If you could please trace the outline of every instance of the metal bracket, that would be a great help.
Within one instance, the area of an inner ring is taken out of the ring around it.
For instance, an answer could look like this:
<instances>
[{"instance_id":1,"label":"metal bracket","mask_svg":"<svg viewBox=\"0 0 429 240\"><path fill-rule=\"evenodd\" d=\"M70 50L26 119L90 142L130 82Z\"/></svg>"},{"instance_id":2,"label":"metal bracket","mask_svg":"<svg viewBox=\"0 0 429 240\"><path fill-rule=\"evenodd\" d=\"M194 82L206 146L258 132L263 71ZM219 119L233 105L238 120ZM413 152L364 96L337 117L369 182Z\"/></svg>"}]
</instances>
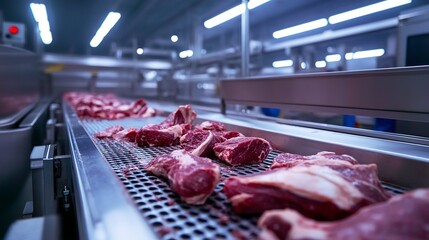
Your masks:
<instances>
[{"instance_id":1,"label":"metal bracket","mask_svg":"<svg viewBox=\"0 0 429 240\"><path fill-rule=\"evenodd\" d=\"M67 183L67 180L63 173L64 164L61 164L63 160L70 159L70 155L55 156L56 145L51 144L49 145L35 146L31 154L30 159L32 173L33 199L33 210L34 208L33 216L40 216L53 214L58 211L58 198L63 197L63 190Z\"/></svg>"}]
</instances>

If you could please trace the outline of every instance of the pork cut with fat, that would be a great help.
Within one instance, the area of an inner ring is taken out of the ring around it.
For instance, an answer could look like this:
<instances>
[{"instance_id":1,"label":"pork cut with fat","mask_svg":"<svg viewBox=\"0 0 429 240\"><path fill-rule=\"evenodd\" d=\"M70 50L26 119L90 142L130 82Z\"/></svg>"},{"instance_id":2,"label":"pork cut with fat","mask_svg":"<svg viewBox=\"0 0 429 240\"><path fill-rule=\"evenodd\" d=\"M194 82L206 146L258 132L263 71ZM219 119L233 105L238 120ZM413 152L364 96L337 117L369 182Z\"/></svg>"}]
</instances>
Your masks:
<instances>
[{"instance_id":1,"label":"pork cut with fat","mask_svg":"<svg viewBox=\"0 0 429 240\"><path fill-rule=\"evenodd\" d=\"M336 153L332 152L323 151L316 154L315 155L305 156L289 153L282 153L278 155L274 158L273 162L270 168L272 169L276 168L293 166L294 164L299 163L303 161L314 161L335 160L348 162L352 164L358 164L358 162L352 157L348 155L342 154L344 155L337 155Z\"/></svg>"},{"instance_id":2,"label":"pork cut with fat","mask_svg":"<svg viewBox=\"0 0 429 240\"><path fill-rule=\"evenodd\" d=\"M167 178L172 189L172 190L178 194L182 200L189 204L203 204L213 191L219 180L220 176L220 171L219 166L211 161L210 159L197 156L189 153L183 150L176 150L168 154L166 154L158 157L149 162L145 167L147 171L157 176Z\"/></svg>"},{"instance_id":3,"label":"pork cut with fat","mask_svg":"<svg viewBox=\"0 0 429 240\"><path fill-rule=\"evenodd\" d=\"M420 240L429 239L429 189L418 189L392 198L386 202L371 205L363 208L353 215L343 220L331 222L319 222L308 218L293 210L288 209L282 210L273 210L265 212L259 220L258 224L262 231L258 239L271 240L343 240L343 239L354 240L382 239L397 240L407 239Z\"/></svg>"},{"instance_id":4,"label":"pork cut with fat","mask_svg":"<svg viewBox=\"0 0 429 240\"><path fill-rule=\"evenodd\" d=\"M267 210L289 208L294 209L306 216L311 218L323 220L331 220L340 219L350 215L363 206L387 200L390 197L382 187L377 175L377 168L375 164L363 165L353 165L347 162L338 165L338 160L325 160L325 164L309 165L307 161L302 161L303 165L299 165L289 168L281 168L250 176L236 177L231 177L225 182L224 191L232 203L234 211L238 213L261 213ZM328 164L332 161L332 165Z\"/></svg>"},{"instance_id":5,"label":"pork cut with fat","mask_svg":"<svg viewBox=\"0 0 429 240\"><path fill-rule=\"evenodd\" d=\"M220 143L216 143L213 149L217 157L221 160L231 165L237 165L255 163L262 162L268 155L271 149L269 142L261 138L253 137L235 137Z\"/></svg>"}]
</instances>

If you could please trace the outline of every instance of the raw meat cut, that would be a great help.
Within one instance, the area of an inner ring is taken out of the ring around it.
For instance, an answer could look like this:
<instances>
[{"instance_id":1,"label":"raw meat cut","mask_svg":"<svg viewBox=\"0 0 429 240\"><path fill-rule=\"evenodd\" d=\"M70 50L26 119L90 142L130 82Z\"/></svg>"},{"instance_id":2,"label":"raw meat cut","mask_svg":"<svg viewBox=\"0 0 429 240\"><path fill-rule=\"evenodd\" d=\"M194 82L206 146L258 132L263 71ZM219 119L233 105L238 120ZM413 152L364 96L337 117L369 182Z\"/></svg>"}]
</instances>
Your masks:
<instances>
[{"instance_id":1,"label":"raw meat cut","mask_svg":"<svg viewBox=\"0 0 429 240\"><path fill-rule=\"evenodd\" d=\"M213 150L214 145L216 141L215 136L211 131L196 129L194 129L181 137L180 139L180 143L184 150L185 150L195 155L200 156L208 156Z\"/></svg>"},{"instance_id":2,"label":"raw meat cut","mask_svg":"<svg viewBox=\"0 0 429 240\"><path fill-rule=\"evenodd\" d=\"M183 150L176 150L168 154L166 154L158 157L149 162L145 167L147 171L157 176L167 178L171 187L174 192L178 193L182 200L189 204L194 204L198 205L203 204L213 191L219 180L220 174L220 170L218 165L213 163L210 159L197 156L189 153Z\"/></svg>"},{"instance_id":3,"label":"raw meat cut","mask_svg":"<svg viewBox=\"0 0 429 240\"><path fill-rule=\"evenodd\" d=\"M153 125L147 125L141 128L137 133L135 141L136 141L137 145L143 147L148 146L152 147L157 146L170 146L178 144L181 136L187 133L190 129L190 124L179 124L168 127L164 127L160 125L156 125L152 124Z\"/></svg>"},{"instance_id":4,"label":"raw meat cut","mask_svg":"<svg viewBox=\"0 0 429 240\"><path fill-rule=\"evenodd\" d=\"M143 127L137 132L136 138L136 142L140 147L149 146L153 147L156 146L168 146L175 145L179 143L180 137L187 133L191 128L192 121L196 118L196 113L192 109L190 105L186 105L182 106L179 106L177 110L169 115L166 119L159 124L150 124Z\"/></svg>"},{"instance_id":5,"label":"raw meat cut","mask_svg":"<svg viewBox=\"0 0 429 240\"><path fill-rule=\"evenodd\" d=\"M350 215L363 206L387 200L390 196L382 187L377 175L377 168L375 164L361 165L355 165L345 162L339 165L337 160L325 160L324 165L309 165L307 161L302 161L305 165L299 165L289 168L281 168L250 176L236 177L232 177L226 180L224 188L225 193L232 203L235 212L240 213L261 213L267 210L289 208L297 210L302 214L313 219L328 220L340 219ZM329 161L334 164L329 165Z\"/></svg>"},{"instance_id":6,"label":"raw meat cut","mask_svg":"<svg viewBox=\"0 0 429 240\"><path fill-rule=\"evenodd\" d=\"M146 117L151 117L155 115L156 111L152 108L148 107L144 99L138 99L131 103L128 103L120 100L115 96L111 94L94 94L73 92L69 92L64 95L64 99L69 102L71 106L75 108L78 116L82 118L87 117L99 119L121 119L127 117L141 118Z\"/></svg>"},{"instance_id":7,"label":"raw meat cut","mask_svg":"<svg viewBox=\"0 0 429 240\"><path fill-rule=\"evenodd\" d=\"M135 142L136 137L138 130L137 128L132 128L134 127L130 128L124 129L114 134L112 137L117 140L121 140L131 142Z\"/></svg>"},{"instance_id":8,"label":"raw meat cut","mask_svg":"<svg viewBox=\"0 0 429 240\"><path fill-rule=\"evenodd\" d=\"M180 124L191 124L194 119L195 119L196 115L196 114L192 109L190 105L182 105L178 107L178 109L174 112L170 113L168 117L162 122L159 124L163 127L168 127Z\"/></svg>"},{"instance_id":9,"label":"raw meat cut","mask_svg":"<svg viewBox=\"0 0 429 240\"><path fill-rule=\"evenodd\" d=\"M261 138L253 137L235 137L220 143L216 143L213 149L217 157L223 161L231 165L235 165L255 163L262 162L268 155L271 149L269 142Z\"/></svg>"},{"instance_id":10,"label":"raw meat cut","mask_svg":"<svg viewBox=\"0 0 429 240\"><path fill-rule=\"evenodd\" d=\"M204 121L199 125L194 128L202 130L208 130L216 132L221 132L226 131L224 124L217 122L208 121Z\"/></svg>"},{"instance_id":11,"label":"raw meat cut","mask_svg":"<svg viewBox=\"0 0 429 240\"><path fill-rule=\"evenodd\" d=\"M110 127L106 129L103 131L96 133L95 136L96 137L100 139L106 138L110 138L114 136L113 135L125 129L121 126L116 125L111 127Z\"/></svg>"},{"instance_id":12,"label":"raw meat cut","mask_svg":"<svg viewBox=\"0 0 429 240\"><path fill-rule=\"evenodd\" d=\"M420 240L429 239L429 189L418 189L392 198L387 202L376 204L363 208L353 215L343 220L331 222L319 222L305 217L293 210L288 209L282 210L273 210L265 212L259 220L258 224L262 231L258 239L271 240L284 240L288 239L301 240L341 240L345 239L356 240L380 239L398 240L407 239Z\"/></svg>"},{"instance_id":13,"label":"raw meat cut","mask_svg":"<svg viewBox=\"0 0 429 240\"><path fill-rule=\"evenodd\" d=\"M286 153L282 153L278 155L275 157L271 166L271 169L282 167L290 167L294 165L295 164L300 163L303 161L315 161L334 160L343 161L347 162L351 164L358 164L358 162L352 157L348 155L342 154L344 155L337 155L336 153L332 152L323 151L316 154L317 155L304 156L296 154Z\"/></svg>"}]
</instances>

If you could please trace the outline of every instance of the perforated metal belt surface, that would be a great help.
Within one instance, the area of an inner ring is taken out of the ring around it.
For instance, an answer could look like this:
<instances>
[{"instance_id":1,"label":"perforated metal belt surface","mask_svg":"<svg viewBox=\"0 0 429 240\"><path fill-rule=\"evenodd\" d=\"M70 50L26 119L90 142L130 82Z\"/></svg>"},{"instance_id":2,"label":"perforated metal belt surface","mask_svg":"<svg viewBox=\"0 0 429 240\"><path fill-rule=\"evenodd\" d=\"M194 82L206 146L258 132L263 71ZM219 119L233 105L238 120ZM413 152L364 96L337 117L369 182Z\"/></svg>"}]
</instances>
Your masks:
<instances>
[{"instance_id":1,"label":"perforated metal belt surface","mask_svg":"<svg viewBox=\"0 0 429 240\"><path fill-rule=\"evenodd\" d=\"M257 217L245 217L237 215L231 212L231 205L222 190L223 186L223 180L231 176L254 174L266 170L272 162L272 159L280 152L272 151L263 164L255 164L231 168L222 163L218 162L221 167L221 181L216 187L214 192L202 206L195 206L186 204L180 201L178 195L172 192L166 181L147 173L142 169L145 164L153 158L161 154L169 153L180 146L140 148L131 143L108 139L94 139L95 143L126 188L145 219L150 223L163 239L256 239L258 232L256 225ZM157 119L143 120L127 119L118 121L105 121L83 120L83 124L90 136L111 126L116 125L127 127L140 127L146 124L156 122Z\"/></svg>"},{"instance_id":2,"label":"perforated metal belt surface","mask_svg":"<svg viewBox=\"0 0 429 240\"><path fill-rule=\"evenodd\" d=\"M271 164L274 157L281 152L272 151L263 163L236 167L229 167L222 163L218 162L221 167L221 180L204 205L200 206L189 205L181 202L177 194L172 192L166 181L145 172L142 167L153 158L161 154L169 153L180 146L166 147L154 147L140 148L132 143L119 141L111 139L100 139L93 138L93 140L127 190L142 215L153 227L162 239L254 239L258 236L257 217L251 216L240 216L232 213L230 204L222 190L224 185L222 181L231 176L254 174L266 170ZM162 118L152 118L150 119L130 119L110 121L83 120L82 123L90 136L111 126L118 125L125 127L140 127L149 123L160 122ZM395 191L395 189L387 187L391 191Z\"/></svg>"}]
</instances>

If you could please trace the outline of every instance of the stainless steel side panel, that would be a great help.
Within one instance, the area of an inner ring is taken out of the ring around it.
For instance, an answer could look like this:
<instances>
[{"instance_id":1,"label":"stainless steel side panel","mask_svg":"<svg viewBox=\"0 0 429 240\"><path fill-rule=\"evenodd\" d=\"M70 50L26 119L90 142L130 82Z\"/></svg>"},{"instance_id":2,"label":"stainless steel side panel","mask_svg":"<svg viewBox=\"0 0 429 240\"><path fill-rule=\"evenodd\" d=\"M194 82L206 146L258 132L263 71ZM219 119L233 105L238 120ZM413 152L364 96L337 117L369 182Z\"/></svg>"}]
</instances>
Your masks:
<instances>
[{"instance_id":1,"label":"stainless steel side panel","mask_svg":"<svg viewBox=\"0 0 429 240\"><path fill-rule=\"evenodd\" d=\"M65 122L67 126L72 158L74 191L80 239L156 239L155 235L140 215L135 207L130 200L125 190L105 160L91 140L92 136L88 136L81 124L78 118L69 107L64 106L65 118Z\"/></svg>"},{"instance_id":2,"label":"stainless steel side panel","mask_svg":"<svg viewBox=\"0 0 429 240\"><path fill-rule=\"evenodd\" d=\"M221 81L221 97L226 104L237 104L257 106L276 107L293 110L316 112L330 112L344 114L349 114L424 122L429 122L429 96L428 92L429 86L429 66L420 66L418 67L409 67L371 70L328 73L300 74L289 76L241 79Z\"/></svg>"}]
</instances>

